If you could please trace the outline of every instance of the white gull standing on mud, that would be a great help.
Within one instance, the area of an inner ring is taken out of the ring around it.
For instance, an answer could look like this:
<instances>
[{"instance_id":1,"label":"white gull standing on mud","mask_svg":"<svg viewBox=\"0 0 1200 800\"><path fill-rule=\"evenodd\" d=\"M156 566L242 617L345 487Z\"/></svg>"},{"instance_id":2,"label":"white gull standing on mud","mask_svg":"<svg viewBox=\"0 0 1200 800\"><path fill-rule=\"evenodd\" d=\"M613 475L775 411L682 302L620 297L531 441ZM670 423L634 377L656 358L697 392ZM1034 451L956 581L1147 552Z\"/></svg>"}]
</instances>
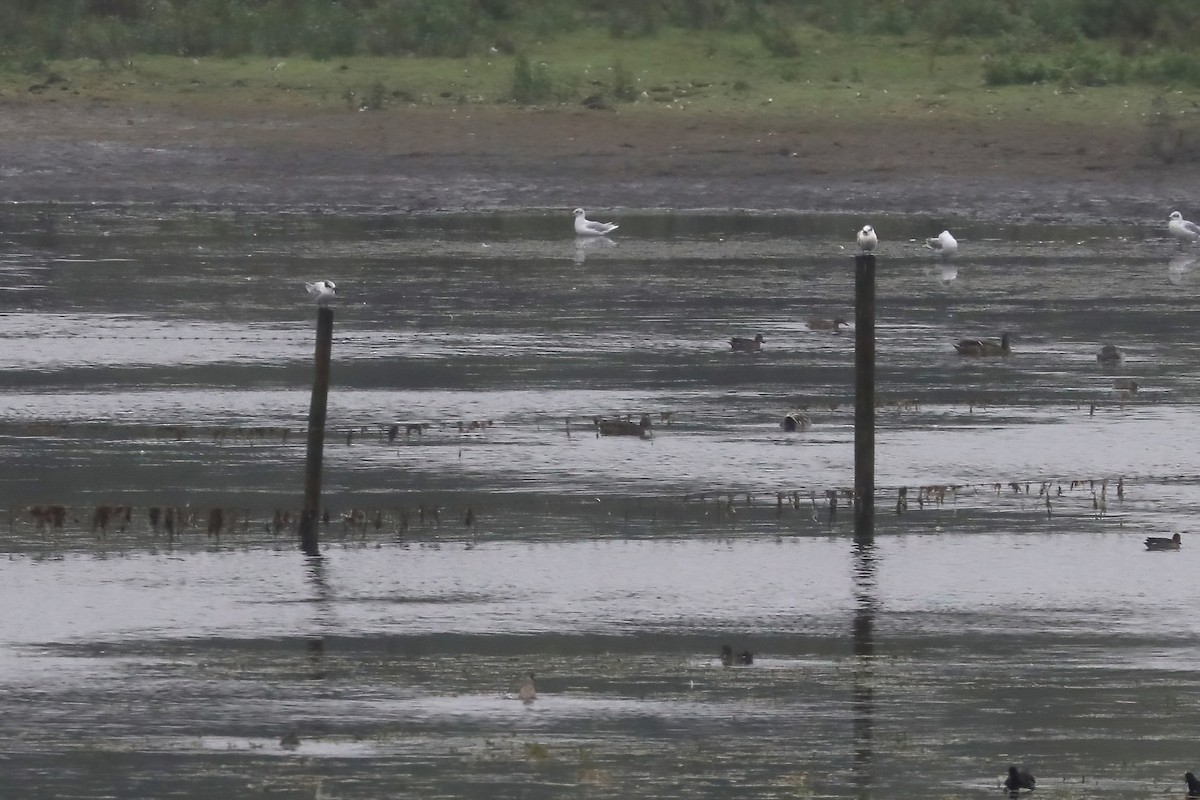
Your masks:
<instances>
[{"instance_id":1,"label":"white gull standing on mud","mask_svg":"<svg viewBox=\"0 0 1200 800\"><path fill-rule=\"evenodd\" d=\"M1181 212L1174 211L1170 214L1168 226L1169 232L1176 238L1182 242L1187 242L1192 243L1200 238L1200 227L1194 223L1183 219Z\"/></svg>"},{"instance_id":2,"label":"white gull standing on mud","mask_svg":"<svg viewBox=\"0 0 1200 800\"><path fill-rule=\"evenodd\" d=\"M591 236L597 236L606 234L618 228L618 224L600 222L587 220L584 209L580 208L576 208L573 213L575 218L574 223L575 231L577 235Z\"/></svg>"},{"instance_id":3,"label":"white gull standing on mud","mask_svg":"<svg viewBox=\"0 0 1200 800\"><path fill-rule=\"evenodd\" d=\"M942 257L949 258L957 254L958 250L958 243L954 236L947 230L945 230L935 238L928 238L926 241L926 246Z\"/></svg>"}]
</instances>

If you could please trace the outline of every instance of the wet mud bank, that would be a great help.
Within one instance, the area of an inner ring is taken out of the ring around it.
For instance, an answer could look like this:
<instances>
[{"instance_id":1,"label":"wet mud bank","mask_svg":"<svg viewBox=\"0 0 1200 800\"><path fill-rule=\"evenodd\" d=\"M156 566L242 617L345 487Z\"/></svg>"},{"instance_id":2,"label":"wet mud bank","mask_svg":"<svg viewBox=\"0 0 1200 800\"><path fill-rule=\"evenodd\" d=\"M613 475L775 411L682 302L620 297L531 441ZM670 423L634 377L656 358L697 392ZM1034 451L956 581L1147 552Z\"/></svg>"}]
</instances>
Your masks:
<instances>
[{"instance_id":1,"label":"wet mud bank","mask_svg":"<svg viewBox=\"0 0 1200 800\"><path fill-rule=\"evenodd\" d=\"M364 113L233 109L199 106L136 108L104 103L9 102L0 117L0 201L129 203L415 213L547 208L810 211L910 214L1003 221L1156 223L1177 207L1187 211L1200 173L1200 164L1165 164L1150 153L1143 131L1057 126L1036 121L894 122L871 127L809 117L634 114L572 110L539 111L505 108L453 109L416 108Z\"/></svg>"}]
</instances>

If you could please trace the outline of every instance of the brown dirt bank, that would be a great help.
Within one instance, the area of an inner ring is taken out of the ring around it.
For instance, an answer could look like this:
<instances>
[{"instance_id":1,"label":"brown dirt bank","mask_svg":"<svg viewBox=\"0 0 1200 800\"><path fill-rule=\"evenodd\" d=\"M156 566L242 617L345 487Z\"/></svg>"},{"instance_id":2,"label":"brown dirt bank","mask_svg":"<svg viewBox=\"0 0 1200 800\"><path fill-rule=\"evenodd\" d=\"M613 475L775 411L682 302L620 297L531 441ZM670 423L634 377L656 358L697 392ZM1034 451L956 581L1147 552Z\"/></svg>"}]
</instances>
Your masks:
<instances>
[{"instance_id":1,"label":"brown dirt bank","mask_svg":"<svg viewBox=\"0 0 1200 800\"><path fill-rule=\"evenodd\" d=\"M540 111L490 107L394 109L362 113L188 106L123 107L114 103L17 98L0 103L0 202L110 202L423 211L515 208L672 209L730 209L914 213L998 219L1162 221L1172 208L1193 209L1200 164L1167 165L1149 155L1145 133L1049 125L1036 120L895 122L852 127L838 120L772 115L731 118L695 112Z\"/></svg>"}]
</instances>

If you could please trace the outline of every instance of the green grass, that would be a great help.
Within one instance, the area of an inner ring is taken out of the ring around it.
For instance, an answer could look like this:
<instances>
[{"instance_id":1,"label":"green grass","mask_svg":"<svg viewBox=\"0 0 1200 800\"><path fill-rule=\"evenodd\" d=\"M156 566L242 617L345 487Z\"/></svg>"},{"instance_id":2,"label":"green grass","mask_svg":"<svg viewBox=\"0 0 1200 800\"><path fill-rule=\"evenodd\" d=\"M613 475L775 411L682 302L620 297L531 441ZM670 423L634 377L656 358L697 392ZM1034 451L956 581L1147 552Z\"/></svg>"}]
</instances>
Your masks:
<instances>
[{"instance_id":1,"label":"green grass","mask_svg":"<svg viewBox=\"0 0 1200 800\"><path fill-rule=\"evenodd\" d=\"M987 43L944 42L935 58L928 43L916 38L846 37L802 27L794 35L799 48L796 57L772 57L755 34L665 30L652 38L613 39L601 31L578 31L512 54L496 52L462 59L349 57L326 60L251 57L231 59L136 56L120 63L77 60L50 62L31 69L0 69L0 98L31 97L27 88L54 72L68 81L51 85L38 98L108 100L133 103L209 102L230 105L382 111L411 106L513 105L514 70L521 55L552 88L543 104L576 107L586 96L600 94L625 114L696 112L771 116L777 114L835 117L851 123L889 119L1013 119L1030 113L1051 121L1082 124L1143 124L1152 98L1164 96L1164 87L1135 84L1075 87L1061 81L1038 85L986 85L985 68L995 57ZM1173 108L1187 109L1200 95L1196 89L1166 92ZM631 102L617 98L618 91L637 98Z\"/></svg>"}]
</instances>

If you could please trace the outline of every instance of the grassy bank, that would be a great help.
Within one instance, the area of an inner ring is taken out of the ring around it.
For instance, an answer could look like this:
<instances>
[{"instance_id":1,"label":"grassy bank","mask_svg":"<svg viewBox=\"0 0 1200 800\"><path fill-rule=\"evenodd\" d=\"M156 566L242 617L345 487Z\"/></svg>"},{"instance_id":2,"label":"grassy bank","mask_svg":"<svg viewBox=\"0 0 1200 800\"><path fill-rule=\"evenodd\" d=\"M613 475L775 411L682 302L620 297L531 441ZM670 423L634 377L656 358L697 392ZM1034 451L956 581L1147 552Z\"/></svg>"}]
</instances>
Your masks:
<instances>
[{"instance_id":1,"label":"grassy bank","mask_svg":"<svg viewBox=\"0 0 1200 800\"><path fill-rule=\"evenodd\" d=\"M889 120L1016 119L1033 115L1044 121L1093 126L1166 124L1190 132L1200 105L1200 90L1153 84L1080 85L1068 77L1032 85L988 85L985 71L996 56L987 43L963 41L934 49L925 39L899 37L846 37L807 27L796 33L798 54L783 58L766 53L757 34L664 30L652 39L613 38L600 31L579 31L557 37L516 55L498 51L462 58L356 56L332 59L243 57L228 59L139 55L115 63L83 59L44 62L30 68L0 70L0 102L88 101L140 104L180 104L393 113L410 107L517 106L516 97L538 107L597 108L597 113L656 114L698 112L737 115L817 116L873 124Z\"/></svg>"}]
</instances>

